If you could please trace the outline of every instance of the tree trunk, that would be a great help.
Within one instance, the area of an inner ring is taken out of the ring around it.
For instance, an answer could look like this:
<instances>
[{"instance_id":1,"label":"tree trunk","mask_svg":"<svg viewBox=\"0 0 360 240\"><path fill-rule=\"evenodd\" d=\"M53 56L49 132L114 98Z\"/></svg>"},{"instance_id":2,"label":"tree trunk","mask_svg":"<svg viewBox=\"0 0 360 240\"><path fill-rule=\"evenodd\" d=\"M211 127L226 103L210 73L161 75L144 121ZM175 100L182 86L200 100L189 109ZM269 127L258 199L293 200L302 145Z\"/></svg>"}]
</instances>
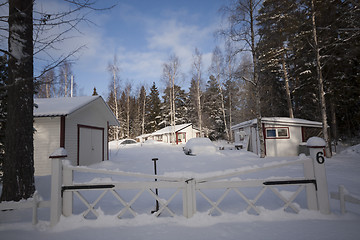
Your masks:
<instances>
[{"instance_id":1,"label":"tree trunk","mask_svg":"<svg viewBox=\"0 0 360 240\"><path fill-rule=\"evenodd\" d=\"M255 29L254 31L255 23L255 16L254 18L255 10L255 3L251 0L250 0L249 5L250 6L249 13L250 17L251 45L251 49L253 60L253 71L254 69L253 75L253 79L255 86L256 109L256 113L258 132L260 147L260 157L263 158L265 157L265 143L263 134L263 130L261 118L261 106L260 91L260 87L258 71L258 63L256 50L255 43Z\"/></svg>"},{"instance_id":2,"label":"tree trunk","mask_svg":"<svg viewBox=\"0 0 360 240\"><path fill-rule=\"evenodd\" d=\"M114 68L112 69L113 73L113 79L114 95L115 111L115 115L116 119L120 122L119 118L118 103L117 97L116 80L116 75L115 64L115 60L114 63ZM119 133L118 126L116 126L114 127L115 131L115 140L118 140L119 138Z\"/></svg>"},{"instance_id":3,"label":"tree trunk","mask_svg":"<svg viewBox=\"0 0 360 240\"><path fill-rule=\"evenodd\" d=\"M171 104L172 106L172 125L171 123L172 129L172 143L175 144L176 144L175 128L176 122L176 118L175 101L175 76L176 75L172 76L172 90L171 88L172 94ZM175 67L174 68L175 70Z\"/></svg>"},{"instance_id":4,"label":"tree trunk","mask_svg":"<svg viewBox=\"0 0 360 240\"><path fill-rule=\"evenodd\" d=\"M234 141L232 132L231 127L232 129L232 102L231 93L229 93L229 137L230 137L229 141L233 142Z\"/></svg>"},{"instance_id":5,"label":"tree trunk","mask_svg":"<svg viewBox=\"0 0 360 240\"><path fill-rule=\"evenodd\" d=\"M327 157L331 157L330 141L328 133L328 127L326 111L326 105L324 88L321 64L320 59L320 51L317 38L317 36L315 14L314 0L311 0L312 17L312 21L314 46L316 54L316 65L318 81L319 90L319 94L321 110L323 132L323 134L326 144L325 150L326 154Z\"/></svg>"},{"instance_id":6,"label":"tree trunk","mask_svg":"<svg viewBox=\"0 0 360 240\"><path fill-rule=\"evenodd\" d=\"M145 116L146 110L145 112L146 104L146 94L144 94L143 106L142 113L142 130L141 134L143 135L145 132Z\"/></svg>"},{"instance_id":7,"label":"tree trunk","mask_svg":"<svg viewBox=\"0 0 360 240\"><path fill-rule=\"evenodd\" d=\"M35 190L34 179L34 164L33 133L33 93L34 89L33 80L33 19L32 15L33 7L33 0L9 0L9 30L8 47L10 55L8 64L9 68L8 91L8 102L6 135L5 150L6 154L3 166L3 185L1 199L3 201L17 201L32 197Z\"/></svg>"},{"instance_id":8,"label":"tree trunk","mask_svg":"<svg viewBox=\"0 0 360 240\"><path fill-rule=\"evenodd\" d=\"M200 137L204 137L204 135L202 129L202 113L201 100L200 83L200 79L202 78L198 78L197 82L197 86L195 87L197 87L196 91L197 89L197 94L196 98L197 96L198 110L197 108L198 112L199 128L200 133Z\"/></svg>"},{"instance_id":9,"label":"tree trunk","mask_svg":"<svg viewBox=\"0 0 360 240\"><path fill-rule=\"evenodd\" d=\"M229 132L227 126L226 115L225 111L224 98L222 88L220 81L220 79L217 79L218 85L219 90L221 99L221 108L223 117L225 133L226 133L227 140L229 140Z\"/></svg>"},{"instance_id":10,"label":"tree trunk","mask_svg":"<svg viewBox=\"0 0 360 240\"><path fill-rule=\"evenodd\" d=\"M290 118L294 118L293 109L291 101L291 97L290 93L289 82L288 74L285 61L285 53L282 59L282 65L284 77L285 82L285 86L287 102L288 107L289 115Z\"/></svg>"},{"instance_id":11,"label":"tree trunk","mask_svg":"<svg viewBox=\"0 0 360 240\"><path fill-rule=\"evenodd\" d=\"M335 108L336 109L334 101L334 99L331 103L331 117L332 115L331 120L332 118L331 122L332 134L332 138L334 139L335 147L335 153L336 151L338 138L337 133L337 125L336 116L336 112Z\"/></svg>"}]
</instances>

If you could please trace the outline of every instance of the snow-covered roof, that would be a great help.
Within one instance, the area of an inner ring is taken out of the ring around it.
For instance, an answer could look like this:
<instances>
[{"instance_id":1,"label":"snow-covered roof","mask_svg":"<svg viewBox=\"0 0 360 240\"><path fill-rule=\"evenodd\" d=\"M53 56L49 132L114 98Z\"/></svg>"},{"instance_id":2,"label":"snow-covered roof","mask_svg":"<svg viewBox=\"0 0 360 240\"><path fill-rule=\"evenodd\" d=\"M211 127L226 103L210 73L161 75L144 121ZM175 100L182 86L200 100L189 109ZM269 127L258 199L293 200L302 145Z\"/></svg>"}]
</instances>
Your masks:
<instances>
[{"instance_id":1,"label":"snow-covered roof","mask_svg":"<svg viewBox=\"0 0 360 240\"><path fill-rule=\"evenodd\" d=\"M262 123L275 124L281 125L300 126L317 127L321 127L322 123L320 122L307 120L305 119L294 118L280 117L262 117ZM257 124L257 119L251 119L253 120L246 121L232 126L232 129L236 129L253 125Z\"/></svg>"},{"instance_id":2,"label":"snow-covered roof","mask_svg":"<svg viewBox=\"0 0 360 240\"><path fill-rule=\"evenodd\" d=\"M34 99L34 103L36 104L34 108L34 117L40 117L61 116L65 116L70 114L101 97L99 96L83 96L81 97L71 97L49 98L38 98Z\"/></svg>"},{"instance_id":3,"label":"snow-covered roof","mask_svg":"<svg viewBox=\"0 0 360 240\"><path fill-rule=\"evenodd\" d=\"M151 134L152 135L160 135L167 134L172 132L172 126L168 126L168 127L163 128ZM193 125L190 123L186 123L188 124L175 125L175 132L177 132L187 127Z\"/></svg>"}]
</instances>

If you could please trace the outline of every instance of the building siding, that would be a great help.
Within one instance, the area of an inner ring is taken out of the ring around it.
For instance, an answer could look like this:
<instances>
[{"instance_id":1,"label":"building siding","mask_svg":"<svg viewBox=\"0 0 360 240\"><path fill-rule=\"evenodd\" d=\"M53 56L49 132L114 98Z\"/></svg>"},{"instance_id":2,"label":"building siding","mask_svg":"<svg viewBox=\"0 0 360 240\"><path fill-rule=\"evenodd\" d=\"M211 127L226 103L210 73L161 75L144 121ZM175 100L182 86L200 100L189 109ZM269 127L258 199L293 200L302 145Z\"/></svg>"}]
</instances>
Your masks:
<instances>
[{"instance_id":1,"label":"building siding","mask_svg":"<svg viewBox=\"0 0 360 240\"><path fill-rule=\"evenodd\" d=\"M105 116L105 112L101 102L100 101L96 101L86 106L67 116L65 122L65 148L68 152L68 157L70 161L71 161L73 165L77 165L78 151L77 153L78 145L78 124L83 125L89 126L93 127L104 128L104 137L103 141L104 147L104 159L107 160L107 120L103 117ZM99 162L103 160L99 159Z\"/></svg>"},{"instance_id":2,"label":"building siding","mask_svg":"<svg viewBox=\"0 0 360 240\"><path fill-rule=\"evenodd\" d=\"M60 147L60 117L41 117L39 118L34 118L34 126L35 130L34 137L34 157L35 175L38 176L49 175L51 170L51 161L49 157L56 149Z\"/></svg>"}]
</instances>

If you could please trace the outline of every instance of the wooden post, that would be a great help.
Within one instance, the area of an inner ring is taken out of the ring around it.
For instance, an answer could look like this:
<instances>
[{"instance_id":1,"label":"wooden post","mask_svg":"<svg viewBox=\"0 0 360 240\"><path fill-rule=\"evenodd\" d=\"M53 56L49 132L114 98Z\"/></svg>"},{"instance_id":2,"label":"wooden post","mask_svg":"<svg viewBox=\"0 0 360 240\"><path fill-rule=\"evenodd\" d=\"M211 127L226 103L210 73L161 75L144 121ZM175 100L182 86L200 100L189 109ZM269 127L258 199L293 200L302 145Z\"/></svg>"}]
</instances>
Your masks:
<instances>
[{"instance_id":1,"label":"wooden post","mask_svg":"<svg viewBox=\"0 0 360 240\"><path fill-rule=\"evenodd\" d=\"M318 208L317 197L316 186L313 184L307 184L305 188L306 190L307 203L308 209L313 210L319 210ZM315 178L314 173L314 167L312 159L306 159L305 163L304 164L304 177L307 179L313 179Z\"/></svg>"},{"instance_id":2,"label":"wooden post","mask_svg":"<svg viewBox=\"0 0 360 240\"><path fill-rule=\"evenodd\" d=\"M71 216L72 214L73 196L73 192L69 191L65 191L64 193L63 191L62 211L62 214L66 217ZM63 164L63 184L61 184L65 186L72 185L73 183L73 172L72 170L67 168L67 165L71 165L69 161L65 161Z\"/></svg>"},{"instance_id":3,"label":"wooden post","mask_svg":"<svg viewBox=\"0 0 360 240\"><path fill-rule=\"evenodd\" d=\"M327 181L325 165L324 151L326 143L322 138L316 137L311 137L307 142L307 146L310 151L310 156L313 161L314 171L314 175L316 180L317 188L317 199L319 211L324 214L330 214L330 207Z\"/></svg>"},{"instance_id":4,"label":"wooden post","mask_svg":"<svg viewBox=\"0 0 360 240\"><path fill-rule=\"evenodd\" d=\"M38 223L38 212L37 210L39 202L38 204L38 202L39 196L38 198L38 194L36 191L33 196L33 209L32 209L33 211L32 224L35 225Z\"/></svg>"},{"instance_id":5,"label":"wooden post","mask_svg":"<svg viewBox=\"0 0 360 240\"><path fill-rule=\"evenodd\" d=\"M187 218L191 218L196 212L196 194L195 183L195 179L191 178L191 179L185 181L185 188L183 194L183 215Z\"/></svg>"},{"instance_id":6,"label":"wooden post","mask_svg":"<svg viewBox=\"0 0 360 240\"><path fill-rule=\"evenodd\" d=\"M340 185L339 188L339 196L340 204L341 214L345 214L346 213L345 202L345 187L342 185Z\"/></svg>"},{"instance_id":7,"label":"wooden post","mask_svg":"<svg viewBox=\"0 0 360 240\"><path fill-rule=\"evenodd\" d=\"M62 160L67 157L67 153L65 149L63 148L59 148L48 157L52 160L51 165L51 191L50 214L50 225L52 226L56 225L59 221L62 211L62 198L61 194L62 182Z\"/></svg>"}]
</instances>

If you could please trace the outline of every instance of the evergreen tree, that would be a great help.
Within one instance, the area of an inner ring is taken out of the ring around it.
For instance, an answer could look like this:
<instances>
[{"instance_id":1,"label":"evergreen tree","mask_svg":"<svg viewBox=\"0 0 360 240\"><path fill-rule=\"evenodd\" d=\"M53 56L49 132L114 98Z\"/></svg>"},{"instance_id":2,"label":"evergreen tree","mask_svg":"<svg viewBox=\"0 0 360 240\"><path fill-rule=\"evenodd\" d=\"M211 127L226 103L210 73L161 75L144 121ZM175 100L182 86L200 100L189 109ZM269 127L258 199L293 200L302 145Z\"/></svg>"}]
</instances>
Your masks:
<instances>
[{"instance_id":1,"label":"evergreen tree","mask_svg":"<svg viewBox=\"0 0 360 240\"><path fill-rule=\"evenodd\" d=\"M211 140L215 140L224 138L224 122L222 117L221 98L218 86L218 82L216 78L211 75L209 79L205 93L204 108L204 125L206 129L205 133Z\"/></svg>"},{"instance_id":2,"label":"evergreen tree","mask_svg":"<svg viewBox=\"0 0 360 240\"><path fill-rule=\"evenodd\" d=\"M146 91L144 86L141 86L139 97L137 103L138 101L138 115L139 123L141 127L140 135L144 134L145 132L145 126L146 102Z\"/></svg>"},{"instance_id":3,"label":"evergreen tree","mask_svg":"<svg viewBox=\"0 0 360 240\"><path fill-rule=\"evenodd\" d=\"M259 11L259 16L257 17L258 25L260 26L259 33L262 37L259 43L259 60L261 67L261 78L263 89L262 96L272 96L270 108L268 103L263 108L264 112L262 112L264 116L281 116L286 115L292 118L294 117L291 93L291 80L293 79L289 74L289 67L288 58L292 53L288 43L292 40L296 32L297 28L301 23L296 13L297 9L297 0L279 1L270 0L263 3L262 7ZM283 102L287 103L288 114L284 114L284 107L286 108Z\"/></svg>"},{"instance_id":4,"label":"evergreen tree","mask_svg":"<svg viewBox=\"0 0 360 240\"><path fill-rule=\"evenodd\" d=\"M159 92L156 86L155 82L154 81L149 94L147 97L146 104L146 114L145 127L145 131L146 133L150 133L155 131L159 129L159 124L161 120L161 111L160 106L161 108L161 102L159 96Z\"/></svg>"}]
</instances>

